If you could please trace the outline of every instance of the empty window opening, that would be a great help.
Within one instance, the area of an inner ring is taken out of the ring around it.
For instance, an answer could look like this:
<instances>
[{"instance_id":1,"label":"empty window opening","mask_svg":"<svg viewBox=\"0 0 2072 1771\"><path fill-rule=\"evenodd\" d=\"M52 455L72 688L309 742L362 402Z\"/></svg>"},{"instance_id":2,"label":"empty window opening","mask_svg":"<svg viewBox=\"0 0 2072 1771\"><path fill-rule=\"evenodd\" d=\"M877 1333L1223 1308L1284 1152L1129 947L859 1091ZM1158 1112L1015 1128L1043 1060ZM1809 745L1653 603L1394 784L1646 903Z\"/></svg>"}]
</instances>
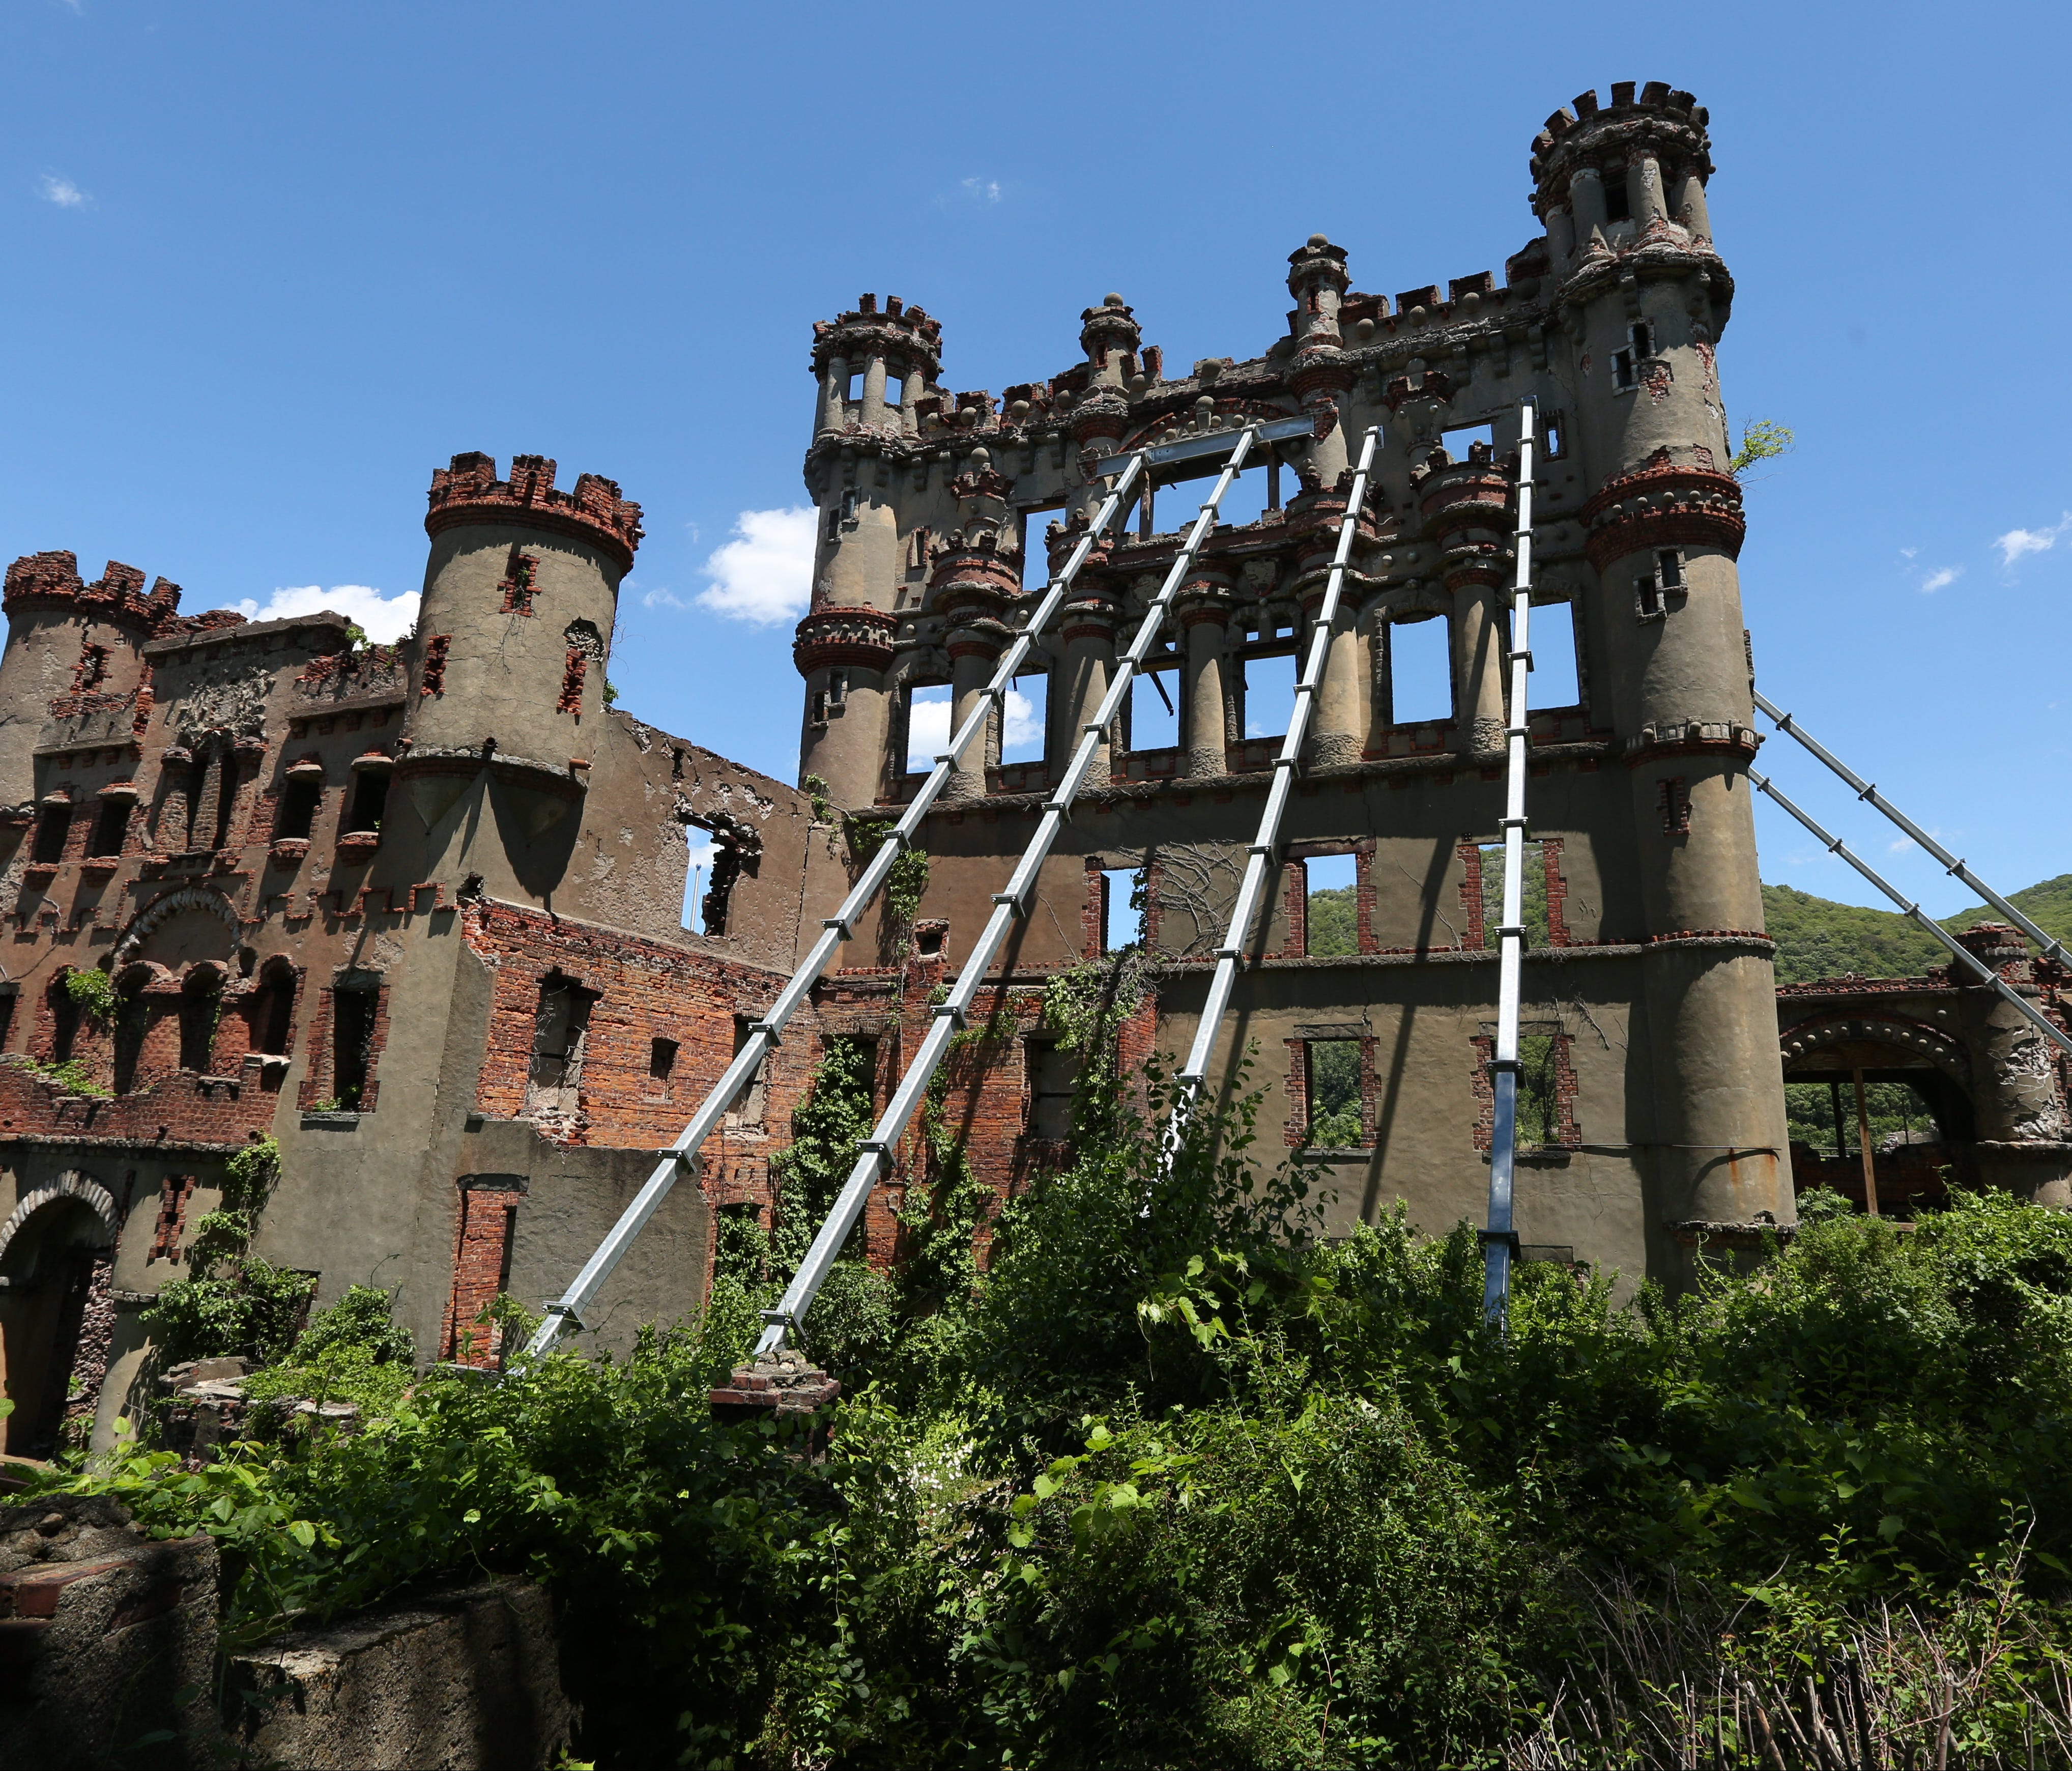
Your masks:
<instances>
[{"instance_id":1,"label":"empty window opening","mask_svg":"<svg viewBox=\"0 0 2072 1771\"><path fill-rule=\"evenodd\" d=\"M852 404L860 402L864 377L863 372L859 369L850 372L847 380L845 389L845 398Z\"/></svg>"},{"instance_id":2,"label":"empty window opening","mask_svg":"<svg viewBox=\"0 0 2072 1771\"><path fill-rule=\"evenodd\" d=\"M1535 840L1521 844L1521 908L1527 949L1545 948L1552 945L1548 911L1546 868L1543 846ZM1501 842L1479 844L1484 948L1496 951L1500 945L1505 868L1505 846Z\"/></svg>"},{"instance_id":3,"label":"empty window opening","mask_svg":"<svg viewBox=\"0 0 2072 1771\"><path fill-rule=\"evenodd\" d=\"M363 769L356 772L352 810L347 822L347 831L356 833L375 833L380 830L390 778L387 770Z\"/></svg>"},{"instance_id":4,"label":"empty window opening","mask_svg":"<svg viewBox=\"0 0 2072 1771\"><path fill-rule=\"evenodd\" d=\"M1358 859L1355 855L1314 856L1301 863L1305 873L1305 953L1313 956L1338 957L1359 952L1357 899Z\"/></svg>"},{"instance_id":5,"label":"empty window opening","mask_svg":"<svg viewBox=\"0 0 2072 1771\"><path fill-rule=\"evenodd\" d=\"M1140 945L1143 939L1144 912L1148 903L1145 870L1112 869L1101 873L1101 907L1104 952L1120 952Z\"/></svg>"},{"instance_id":6,"label":"empty window opening","mask_svg":"<svg viewBox=\"0 0 2072 1771\"><path fill-rule=\"evenodd\" d=\"M31 859L37 864L55 864L63 860L72 812L69 805L44 806L40 812Z\"/></svg>"},{"instance_id":7,"label":"empty window opening","mask_svg":"<svg viewBox=\"0 0 2072 1771\"><path fill-rule=\"evenodd\" d=\"M369 1079L376 1017L377 991L369 986L340 987L333 991L333 1093L341 1111L362 1111Z\"/></svg>"},{"instance_id":8,"label":"empty window opening","mask_svg":"<svg viewBox=\"0 0 2072 1771\"><path fill-rule=\"evenodd\" d=\"M233 819L238 794L240 770L234 754L227 750L218 754L215 766L216 794L212 839L208 847L213 851L220 852L230 846Z\"/></svg>"},{"instance_id":9,"label":"empty window opening","mask_svg":"<svg viewBox=\"0 0 2072 1771\"><path fill-rule=\"evenodd\" d=\"M1473 444L1478 443L1488 445L1494 450L1494 427L1492 422L1486 422L1476 425L1445 430L1442 435L1442 444L1453 460L1457 463L1469 459L1469 450Z\"/></svg>"},{"instance_id":10,"label":"empty window opening","mask_svg":"<svg viewBox=\"0 0 2072 1771\"><path fill-rule=\"evenodd\" d=\"M728 1125L758 1126L764 1122L767 1110L767 1091L769 1063L767 1054L737 1096L726 1117ZM736 1015L734 1025L733 1056L738 1057L752 1037L753 1019L746 1015Z\"/></svg>"},{"instance_id":11,"label":"empty window opening","mask_svg":"<svg viewBox=\"0 0 2072 1771\"><path fill-rule=\"evenodd\" d=\"M214 970L198 970L190 973L183 985L179 1015L180 1069L206 1073L211 1069L215 1036L221 1012L222 978Z\"/></svg>"},{"instance_id":12,"label":"empty window opening","mask_svg":"<svg viewBox=\"0 0 2072 1771\"><path fill-rule=\"evenodd\" d=\"M261 986L253 1022L256 1049L264 1055L284 1056L290 1052L295 992L295 978L292 968L282 961L270 962L261 975Z\"/></svg>"},{"instance_id":13,"label":"empty window opening","mask_svg":"<svg viewBox=\"0 0 2072 1771\"><path fill-rule=\"evenodd\" d=\"M680 1044L674 1040L656 1037L651 1040L651 1051L648 1073L651 1078L664 1081L671 1079Z\"/></svg>"},{"instance_id":14,"label":"empty window opening","mask_svg":"<svg viewBox=\"0 0 2072 1771\"><path fill-rule=\"evenodd\" d=\"M1521 1065L1517 1098L1516 1137L1519 1146L1557 1147L1564 1142L1559 1087L1560 1042L1558 1036L1544 1033L1521 1033L1518 1047Z\"/></svg>"},{"instance_id":15,"label":"empty window opening","mask_svg":"<svg viewBox=\"0 0 2072 1771\"><path fill-rule=\"evenodd\" d=\"M1566 425L1564 420L1553 417L1545 422L1541 439L1543 459L1549 460L1562 459L1565 456Z\"/></svg>"},{"instance_id":16,"label":"empty window opening","mask_svg":"<svg viewBox=\"0 0 2072 1771\"><path fill-rule=\"evenodd\" d=\"M1362 1124L1360 1042L1355 1038L1305 1040L1303 1052L1306 1064L1309 1143L1322 1148L1355 1148L1366 1143Z\"/></svg>"},{"instance_id":17,"label":"empty window opening","mask_svg":"<svg viewBox=\"0 0 2072 1771\"><path fill-rule=\"evenodd\" d=\"M1786 1081L1785 1087L1790 1143L1810 1149L1819 1159L1860 1164L1861 1145L1853 1073L1840 1073L1819 1081ZM1864 1081L1864 1110L1873 1156L1904 1159L1903 1153L1916 1147L1938 1145L1949 1135L1928 1093L1911 1082L1898 1080L1869 1081Z\"/></svg>"},{"instance_id":18,"label":"empty window opening","mask_svg":"<svg viewBox=\"0 0 2072 1771\"><path fill-rule=\"evenodd\" d=\"M1568 603L1553 603L1531 607L1527 636L1534 665L1528 682L1528 707L1553 709L1576 706L1581 702L1575 606Z\"/></svg>"},{"instance_id":19,"label":"empty window opening","mask_svg":"<svg viewBox=\"0 0 2072 1771\"><path fill-rule=\"evenodd\" d=\"M722 829L710 833L709 869L705 891L697 903L698 931L709 936L723 936L730 932L733 894L742 872L742 855L734 833Z\"/></svg>"},{"instance_id":20,"label":"empty window opening","mask_svg":"<svg viewBox=\"0 0 2072 1771\"><path fill-rule=\"evenodd\" d=\"M0 985L0 1048L4 1048L10 1035L18 998L18 987L14 984Z\"/></svg>"},{"instance_id":21,"label":"empty window opening","mask_svg":"<svg viewBox=\"0 0 2072 1771\"><path fill-rule=\"evenodd\" d=\"M1060 1142L1068 1140L1072 1134L1075 1094L1082 1065L1081 1053L1062 1052L1055 1040L1030 1040L1024 1045L1029 1088L1024 1135L1031 1139Z\"/></svg>"},{"instance_id":22,"label":"empty window opening","mask_svg":"<svg viewBox=\"0 0 2072 1771\"><path fill-rule=\"evenodd\" d=\"M1615 221L1631 219L1631 212L1626 174L1623 168L1605 172L1601 176L1607 220Z\"/></svg>"},{"instance_id":23,"label":"empty window opening","mask_svg":"<svg viewBox=\"0 0 2072 1771\"><path fill-rule=\"evenodd\" d=\"M1612 382L1614 389L1622 391L1633 389L1637 385L1634 353L1630 349L1620 349L1611 353L1610 367Z\"/></svg>"},{"instance_id":24,"label":"empty window opening","mask_svg":"<svg viewBox=\"0 0 2072 1771\"><path fill-rule=\"evenodd\" d=\"M1266 657L1247 657L1242 665L1245 737L1251 738L1273 737L1286 734L1292 722L1295 690L1299 673L1298 661L1291 651Z\"/></svg>"},{"instance_id":25,"label":"empty window opening","mask_svg":"<svg viewBox=\"0 0 2072 1771\"><path fill-rule=\"evenodd\" d=\"M935 757L947 751L951 735L952 691L947 684L911 686L906 691L905 768L910 772L925 772L932 768Z\"/></svg>"},{"instance_id":26,"label":"empty window opening","mask_svg":"<svg viewBox=\"0 0 2072 1771\"><path fill-rule=\"evenodd\" d=\"M51 1019L52 1036L51 1054L54 1061L62 1064L73 1058L82 1012L80 1005L66 986L66 978L73 968L68 967L61 971L49 989L47 998Z\"/></svg>"},{"instance_id":27,"label":"empty window opening","mask_svg":"<svg viewBox=\"0 0 2072 1771\"><path fill-rule=\"evenodd\" d=\"M110 798L101 801L88 846L88 856L97 858L111 858L121 855L129 821L130 805L126 800Z\"/></svg>"},{"instance_id":28,"label":"empty window opening","mask_svg":"<svg viewBox=\"0 0 2072 1771\"><path fill-rule=\"evenodd\" d=\"M533 613L538 558L525 554L514 546L508 558L506 575L498 587L502 594L500 612L530 616Z\"/></svg>"},{"instance_id":29,"label":"empty window opening","mask_svg":"<svg viewBox=\"0 0 2072 1771\"><path fill-rule=\"evenodd\" d=\"M1651 326L1647 322L1633 323L1629 328L1629 343L1636 362L1646 360L1655 355Z\"/></svg>"},{"instance_id":30,"label":"empty window opening","mask_svg":"<svg viewBox=\"0 0 2072 1771\"><path fill-rule=\"evenodd\" d=\"M107 677L109 651L106 646L88 643L84 645L76 673L74 688L76 691L84 692L97 689Z\"/></svg>"},{"instance_id":31,"label":"empty window opening","mask_svg":"<svg viewBox=\"0 0 2072 1771\"><path fill-rule=\"evenodd\" d=\"M1450 719L1453 704L1449 624L1444 617L1436 617L1418 621L1392 623L1383 628L1390 724L1401 725Z\"/></svg>"},{"instance_id":32,"label":"empty window opening","mask_svg":"<svg viewBox=\"0 0 2072 1771\"><path fill-rule=\"evenodd\" d=\"M888 364L886 376L882 397L884 406L894 408L900 407L903 402L903 377Z\"/></svg>"},{"instance_id":33,"label":"empty window opening","mask_svg":"<svg viewBox=\"0 0 2072 1771\"><path fill-rule=\"evenodd\" d=\"M1268 509L1276 508L1276 476L1254 450L1250 464L1233 479L1218 508L1216 520L1219 525L1256 524ZM1176 488L1168 509L1177 528L1192 520ZM1213 479L1200 480L1196 504L1206 500L1215 484Z\"/></svg>"},{"instance_id":34,"label":"empty window opening","mask_svg":"<svg viewBox=\"0 0 2072 1771\"><path fill-rule=\"evenodd\" d=\"M1047 697L1048 675L1038 672L1016 678L1008 689L1001 736L1001 758L1002 763L1040 760L1046 755Z\"/></svg>"},{"instance_id":35,"label":"empty window opening","mask_svg":"<svg viewBox=\"0 0 2072 1771\"><path fill-rule=\"evenodd\" d=\"M322 776L290 775L282 792L275 835L277 839L306 839L310 837L323 793Z\"/></svg>"},{"instance_id":36,"label":"empty window opening","mask_svg":"<svg viewBox=\"0 0 2072 1771\"><path fill-rule=\"evenodd\" d=\"M588 1028L594 995L559 973L549 973L541 982L536 1013L525 1108L528 1115L538 1113L574 1114L578 1108Z\"/></svg>"},{"instance_id":37,"label":"empty window opening","mask_svg":"<svg viewBox=\"0 0 2072 1771\"><path fill-rule=\"evenodd\" d=\"M915 951L918 956L923 958L939 958L944 953L948 927L947 922L937 920L916 923L914 929Z\"/></svg>"},{"instance_id":38,"label":"empty window opening","mask_svg":"<svg viewBox=\"0 0 2072 1771\"><path fill-rule=\"evenodd\" d=\"M1657 551L1655 578L1658 585L1664 592L1682 592L1687 588L1684 558L1679 550L1663 550Z\"/></svg>"},{"instance_id":39,"label":"empty window opening","mask_svg":"<svg viewBox=\"0 0 2072 1771\"><path fill-rule=\"evenodd\" d=\"M1025 591L1034 591L1044 586L1049 582L1048 529L1061 507L1051 506L1023 511L1022 514L1022 585Z\"/></svg>"},{"instance_id":40,"label":"empty window opening","mask_svg":"<svg viewBox=\"0 0 2072 1771\"><path fill-rule=\"evenodd\" d=\"M717 932L705 928L704 922L704 900L717 855L717 845L709 830L693 824L686 830L689 849L682 917L683 926L689 932L704 933Z\"/></svg>"},{"instance_id":41,"label":"empty window opening","mask_svg":"<svg viewBox=\"0 0 2072 1771\"><path fill-rule=\"evenodd\" d=\"M1156 751L1177 748L1180 741L1177 690L1180 679L1177 665L1161 669L1149 664L1137 671L1130 685L1128 719L1128 748L1133 751Z\"/></svg>"},{"instance_id":42,"label":"empty window opening","mask_svg":"<svg viewBox=\"0 0 2072 1771\"><path fill-rule=\"evenodd\" d=\"M150 1011L142 994L142 978L138 977L118 987L112 1033L114 1089L118 1094L129 1093L134 1087L150 1023Z\"/></svg>"}]
</instances>

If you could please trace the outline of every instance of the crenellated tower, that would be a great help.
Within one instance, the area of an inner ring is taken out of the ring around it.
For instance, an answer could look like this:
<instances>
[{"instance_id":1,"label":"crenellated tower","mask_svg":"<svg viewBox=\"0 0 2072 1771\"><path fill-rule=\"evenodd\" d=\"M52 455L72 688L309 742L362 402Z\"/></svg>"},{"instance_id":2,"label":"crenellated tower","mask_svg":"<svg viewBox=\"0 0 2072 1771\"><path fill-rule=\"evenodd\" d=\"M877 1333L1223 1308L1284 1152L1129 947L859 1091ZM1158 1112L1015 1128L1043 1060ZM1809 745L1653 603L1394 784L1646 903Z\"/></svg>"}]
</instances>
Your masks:
<instances>
[{"instance_id":1,"label":"crenellated tower","mask_svg":"<svg viewBox=\"0 0 2072 1771\"><path fill-rule=\"evenodd\" d=\"M618 591L641 538L640 509L610 480L585 473L570 492L556 489L556 463L538 455L515 455L508 480L498 478L493 457L465 452L434 473L425 525L431 542L413 661L416 693L405 730L406 754L399 769L429 830L483 769L520 798L523 822L536 831L560 821L586 794L593 726L601 717Z\"/></svg>"}]
</instances>

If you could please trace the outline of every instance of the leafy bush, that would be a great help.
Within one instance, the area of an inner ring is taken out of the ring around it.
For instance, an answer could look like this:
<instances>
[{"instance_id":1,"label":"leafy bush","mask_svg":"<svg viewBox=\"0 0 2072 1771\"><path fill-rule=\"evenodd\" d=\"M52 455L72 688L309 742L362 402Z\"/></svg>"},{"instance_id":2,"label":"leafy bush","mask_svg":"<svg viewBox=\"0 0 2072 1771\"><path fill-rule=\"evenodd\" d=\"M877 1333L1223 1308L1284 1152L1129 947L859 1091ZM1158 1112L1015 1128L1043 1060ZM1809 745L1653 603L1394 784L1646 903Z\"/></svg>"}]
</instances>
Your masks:
<instances>
[{"instance_id":1,"label":"leafy bush","mask_svg":"<svg viewBox=\"0 0 2072 1771\"><path fill-rule=\"evenodd\" d=\"M845 1262L810 1327L848 1389L824 1460L777 1427L716 1423L704 1395L754 1336L756 1302L793 1254L743 1233L695 1332L647 1334L625 1360L522 1361L499 1384L430 1377L359 1435L245 1445L200 1472L135 1448L72 1484L109 1489L159 1530L210 1530L233 1550L232 1627L251 1635L298 1611L330 1615L433 1576L505 1567L548 1579L563 1610L564 1670L586 1713L584 1749L608 1765L959 1766L1807 1765L1784 1729L1815 1702L1881 1729L1946 1728L1948 1765L2062 1762L2072 1710L2072 1218L2000 1197L1963 1198L1908 1234L1855 1213L1812 1221L1748 1271L1708 1270L1692 1295L1616 1303L1610 1280L1522 1267L1505 1333L1484 1325L1475 1235L1420 1236L1399 1211L1336 1244L1323 1238L1299 1169L1252 1167L1252 1105L1196 1122L1169 1168L1106 1065L1090 1065L1085 1123L1119 1126L999 1212L985 1274L951 1246L968 1221L953 1146L935 1149L914 1271L884 1279ZM784 1184L813 1201L845 1166L865 1080L855 1054L833 1053L800 1117L802 1153ZM347 1377L400 1366L343 1333L326 1354ZM1758 1761L1752 1703L1785 1744Z\"/></svg>"},{"instance_id":2,"label":"leafy bush","mask_svg":"<svg viewBox=\"0 0 2072 1771\"><path fill-rule=\"evenodd\" d=\"M243 1357L269 1362L285 1353L295 1336L316 1281L314 1276L278 1267L255 1257L231 1262L223 1275L171 1280L140 1317L167 1363L219 1357Z\"/></svg>"}]
</instances>

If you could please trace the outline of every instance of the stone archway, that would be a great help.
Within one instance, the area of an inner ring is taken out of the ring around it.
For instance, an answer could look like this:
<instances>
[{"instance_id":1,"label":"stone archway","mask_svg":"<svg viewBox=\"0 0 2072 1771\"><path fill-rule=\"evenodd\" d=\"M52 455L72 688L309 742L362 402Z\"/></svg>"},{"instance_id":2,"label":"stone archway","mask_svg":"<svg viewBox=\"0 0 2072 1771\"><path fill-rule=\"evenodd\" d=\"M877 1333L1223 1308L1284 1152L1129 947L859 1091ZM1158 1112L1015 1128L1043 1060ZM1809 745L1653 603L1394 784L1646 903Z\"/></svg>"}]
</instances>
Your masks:
<instances>
[{"instance_id":1,"label":"stone archway","mask_svg":"<svg viewBox=\"0 0 2072 1771\"><path fill-rule=\"evenodd\" d=\"M68 1172L22 1196L0 1231L0 1382L16 1407L5 1423L6 1449L18 1456L47 1456L90 1432L110 1357L114 1325L112 1274L119 1214L110 1192L92 1176Z\"/></svg>"},{"instance_id":2,"label":"stone archway","mask_svg":"<svg viewBox=\"0 0 2072 1771\"><path fill-rule=\"evenodd\" d=\"M1975 1122L1973 1065L1964 1046L1951 1035L1904 1013L1872 1007L1828 1011L1786 1029L1780 1038L1782 1074L1786 1085L1823 1085L1834 1106L1834 1143L1794 1142L1790 1162L1795 1189L1827 1188L1861 1202L1868 1201L1861 1151L1848 1147L1854 1136L1852 1098L1859 1079L1868 1089L1883 1084L1903 1083L1927 1112L1914 1140L1873 1147L1870 1161L1881 1211L1906 1211L1942 1201L1950 1184L1974 1185Z\"/></svg>"}]
</instances>

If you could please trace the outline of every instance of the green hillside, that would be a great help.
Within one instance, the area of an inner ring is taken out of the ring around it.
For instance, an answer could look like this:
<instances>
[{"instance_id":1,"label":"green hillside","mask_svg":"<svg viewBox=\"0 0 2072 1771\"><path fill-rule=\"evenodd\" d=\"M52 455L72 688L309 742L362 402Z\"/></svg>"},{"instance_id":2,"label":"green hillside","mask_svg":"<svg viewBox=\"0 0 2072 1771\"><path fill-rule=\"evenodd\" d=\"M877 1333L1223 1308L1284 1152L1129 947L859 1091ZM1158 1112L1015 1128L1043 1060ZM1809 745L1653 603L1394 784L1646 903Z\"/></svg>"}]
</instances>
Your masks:
<instances>
[{"instance_id":1,"label":"green hillside","mask_svg":"<svg viewBox=\"0 0 2072 1771\"><path fill-rule=\"evenodd\" d=\"M1777 977L1784 984L1854 973L1867 977L1914 976L1944 962L1947 953L1928 933L1898 912L1864 908L1825 900L1787 886L1765 885L1762 889L1767 931L1778 942ZM1347 887L1311 894L1309 951L1314 954L1355 952L1354 888ZM2072 874L2066 874L2011 895L2012 901L2047 933L2072 941ZM1952 933L1996 916L1982 904L1942 919Z\"/></svg>"}]
</instances>

